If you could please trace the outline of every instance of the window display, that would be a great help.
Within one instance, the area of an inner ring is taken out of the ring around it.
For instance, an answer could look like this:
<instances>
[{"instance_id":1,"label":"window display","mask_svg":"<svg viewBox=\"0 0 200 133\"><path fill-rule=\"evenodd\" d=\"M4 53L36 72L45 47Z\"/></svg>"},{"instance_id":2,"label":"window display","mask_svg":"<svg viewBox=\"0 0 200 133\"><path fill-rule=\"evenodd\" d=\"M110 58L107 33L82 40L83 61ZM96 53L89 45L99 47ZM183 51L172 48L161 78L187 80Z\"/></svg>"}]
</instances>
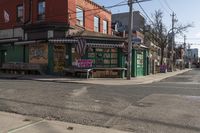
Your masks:
<instances>
[{"instance_id":1,"label":"window display","mask_svg":"<svg viewBox=\"0 0 200 133\"><path fill-rule=\"evenodd\" d=\"M117 49L115 48L89 48L88 53L88 59L94 60L93 61L93 66L96 67L117 67L118 65L118 58Z\"/></svg>"}]
</instances>

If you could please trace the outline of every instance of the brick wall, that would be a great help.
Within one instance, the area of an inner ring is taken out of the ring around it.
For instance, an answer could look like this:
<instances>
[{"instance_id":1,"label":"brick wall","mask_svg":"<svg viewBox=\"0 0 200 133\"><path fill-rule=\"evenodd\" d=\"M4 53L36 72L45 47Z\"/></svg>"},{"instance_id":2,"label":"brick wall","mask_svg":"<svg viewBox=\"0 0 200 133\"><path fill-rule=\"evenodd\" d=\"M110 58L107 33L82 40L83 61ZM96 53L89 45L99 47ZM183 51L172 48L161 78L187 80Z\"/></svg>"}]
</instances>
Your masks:
<instances>
[{"instance_id":1,"label":"brick wall","mask_svg":"<svg viewBox=\"0 0 200 133\"><path fill-rule=\"evenodd\" d=\"M30 0L0 0L0 30L3 29L7 29L15 27L18 27L22 25L22 23L20 24L16 22L16 17L17 5L19 5L25 3L25 21L29 21L30 10ZM67 0L46 0L46 4L45 21L48 22L58 22L67 23ZM32 0L32 13L31 22L34 23L38 23L37 14L38 16L38 1L40 0ZM10 21L7 23L4 22L4 9L8 13L10 17Z\"/></svg>"},{"instance_id":2,"label":"brick wall","mask_svg":"<svg viewBox=\"0 0 200 133\"><path fill-rule=\"evenodd\" d=\"M46 3L45 22L59 22L66 23L67 25L68 21L72 26L76 25L76 6L80 7L85 11L84 16L85 14L85 29L87 30L94 31L94 16L98 16L100 19L100 32L104 31L103 30L103 20L109 21L108 22L108 33L111 34L111 12L107 11L100 6L90 0L46 0ZM0 0L0 30L5 29L10 29L14 27L19 27L23 25L23 23L17 23L16 21L17 5L23 4L24 2L25 6L25 22L26 22L30 21L29 20L30 15L31 17L31 23L39 23L38 18L37 20L38 14L38 1L40 0L32 0L32 6L30 6L30 0ZM10 17L10 21L7 23L4 22L4 10L8 13ZM32 10L32 14L31 16L30 10L31 8ZM68 20L69 17L69 22Z\"/></svg>"},{"instance_id":3,"label":"brick wall","mask_svg":"<svg viewBox=\"0 0 200 133\"><path fill-rule=\"evenodd\" d=\"M90 0L69 0L68 2L69 21L70 25L75 26L76 24L76 5L84 10L84 27L85 29L90 31L94 31L94 16L96 16L100 18L100 32L103 32L103 20L109 21L108 22L108 33L111 34L111 13L102 8L98 5Z\"/></svg>"}]
</instances>

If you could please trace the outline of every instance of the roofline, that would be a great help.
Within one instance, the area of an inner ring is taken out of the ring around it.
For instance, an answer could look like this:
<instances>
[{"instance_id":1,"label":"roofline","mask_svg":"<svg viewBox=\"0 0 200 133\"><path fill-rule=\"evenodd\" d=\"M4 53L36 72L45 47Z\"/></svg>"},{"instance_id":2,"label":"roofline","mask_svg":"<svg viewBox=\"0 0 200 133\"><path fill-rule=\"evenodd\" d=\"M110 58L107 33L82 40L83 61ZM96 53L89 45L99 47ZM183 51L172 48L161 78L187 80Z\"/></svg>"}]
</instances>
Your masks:
<instances>
[{"instance_id":1,"label":"roofline","mask_svg":"<svg viewBox=\"0 0 200 133\"><path fill-rule=\"evenodd\" d=\"M98 8L103 10L110 14L112 14L111 11L110 11L106 9L105 8L105 7L100 5L96 3L91 0L84 0L87 1L89 3L94 5L98 7Z\"/></svg>"}]
</instances>

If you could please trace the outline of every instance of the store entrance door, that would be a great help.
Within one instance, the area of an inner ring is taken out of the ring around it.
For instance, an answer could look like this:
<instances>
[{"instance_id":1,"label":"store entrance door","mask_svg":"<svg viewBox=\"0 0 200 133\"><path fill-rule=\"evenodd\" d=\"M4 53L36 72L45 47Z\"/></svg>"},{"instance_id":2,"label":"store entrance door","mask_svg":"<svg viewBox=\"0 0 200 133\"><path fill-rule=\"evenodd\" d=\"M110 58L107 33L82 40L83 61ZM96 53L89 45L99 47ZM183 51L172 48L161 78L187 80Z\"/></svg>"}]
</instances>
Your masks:
<instances>
[{"instance_id":1,"label":"store entrance door","mask_svg":"<svg viewBox=\"0 0 200 133\"><path fill-rule=\"evenodd\" d=\"M136 76L144 76L144 52L142 51L137 51L137 69L136 73L137 71Z\"/></svg>"}]
</instances>

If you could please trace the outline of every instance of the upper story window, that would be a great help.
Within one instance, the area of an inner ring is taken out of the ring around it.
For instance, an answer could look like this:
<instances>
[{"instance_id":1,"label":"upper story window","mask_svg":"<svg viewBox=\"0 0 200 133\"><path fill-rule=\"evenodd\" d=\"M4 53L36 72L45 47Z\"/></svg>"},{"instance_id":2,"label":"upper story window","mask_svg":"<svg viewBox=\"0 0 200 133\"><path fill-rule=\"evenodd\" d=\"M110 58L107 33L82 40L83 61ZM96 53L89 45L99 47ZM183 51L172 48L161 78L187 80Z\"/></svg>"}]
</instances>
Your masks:
<instances>
[{"instance_id":1,"label":"upper story window","mask_svg":"<svg viewBox=\"0 0 200 133\"><path fill-rule=\"evenodd\" d=\"M82 26L84 26L84 14L82 9L78 7L76 9L76 13L77 25Z\"/></svg>"},{"instance_id":2,"label":"upper story window","mask_svg":"<svg viewBox=\"0 0 200 133\"><path fill-rule=\"evenodd\" d=\"M43 0L39 1L38 6L38 20L44 20L45 16L45 2L46 1Z\"/></svg>"},{"instance_id":3,"label":"upper story window","mask_svg":"<svg viewBox=\"0 0 200 133\"><path fill-rule=\"evenodd\" d=\"M95 15L94 20L94 30L95 32L99 32L100 30L100 21L99 17L96 17Z\"/></svg>"},{"instance_id":4,"label":"upper story window","mask_svg":"<svg viewBox=\"0 0 200 133\"><path fill-rule=\"evenodd\" d=\"M17 8L17 22L23 22L23 20L24 14L23 16L24 12L24 8L23 5L18 5Z\"/></svg>"},{"instance_id":5,"label":"upper story window","mask_svg":"<svg viewBox=\"0 0 200 133\"><path fill-rule=\"evenodd\" d=\"M104 20L103 21L103 32L104 34L108 34L108 21Z\"/></svg>"}]
</instances>

